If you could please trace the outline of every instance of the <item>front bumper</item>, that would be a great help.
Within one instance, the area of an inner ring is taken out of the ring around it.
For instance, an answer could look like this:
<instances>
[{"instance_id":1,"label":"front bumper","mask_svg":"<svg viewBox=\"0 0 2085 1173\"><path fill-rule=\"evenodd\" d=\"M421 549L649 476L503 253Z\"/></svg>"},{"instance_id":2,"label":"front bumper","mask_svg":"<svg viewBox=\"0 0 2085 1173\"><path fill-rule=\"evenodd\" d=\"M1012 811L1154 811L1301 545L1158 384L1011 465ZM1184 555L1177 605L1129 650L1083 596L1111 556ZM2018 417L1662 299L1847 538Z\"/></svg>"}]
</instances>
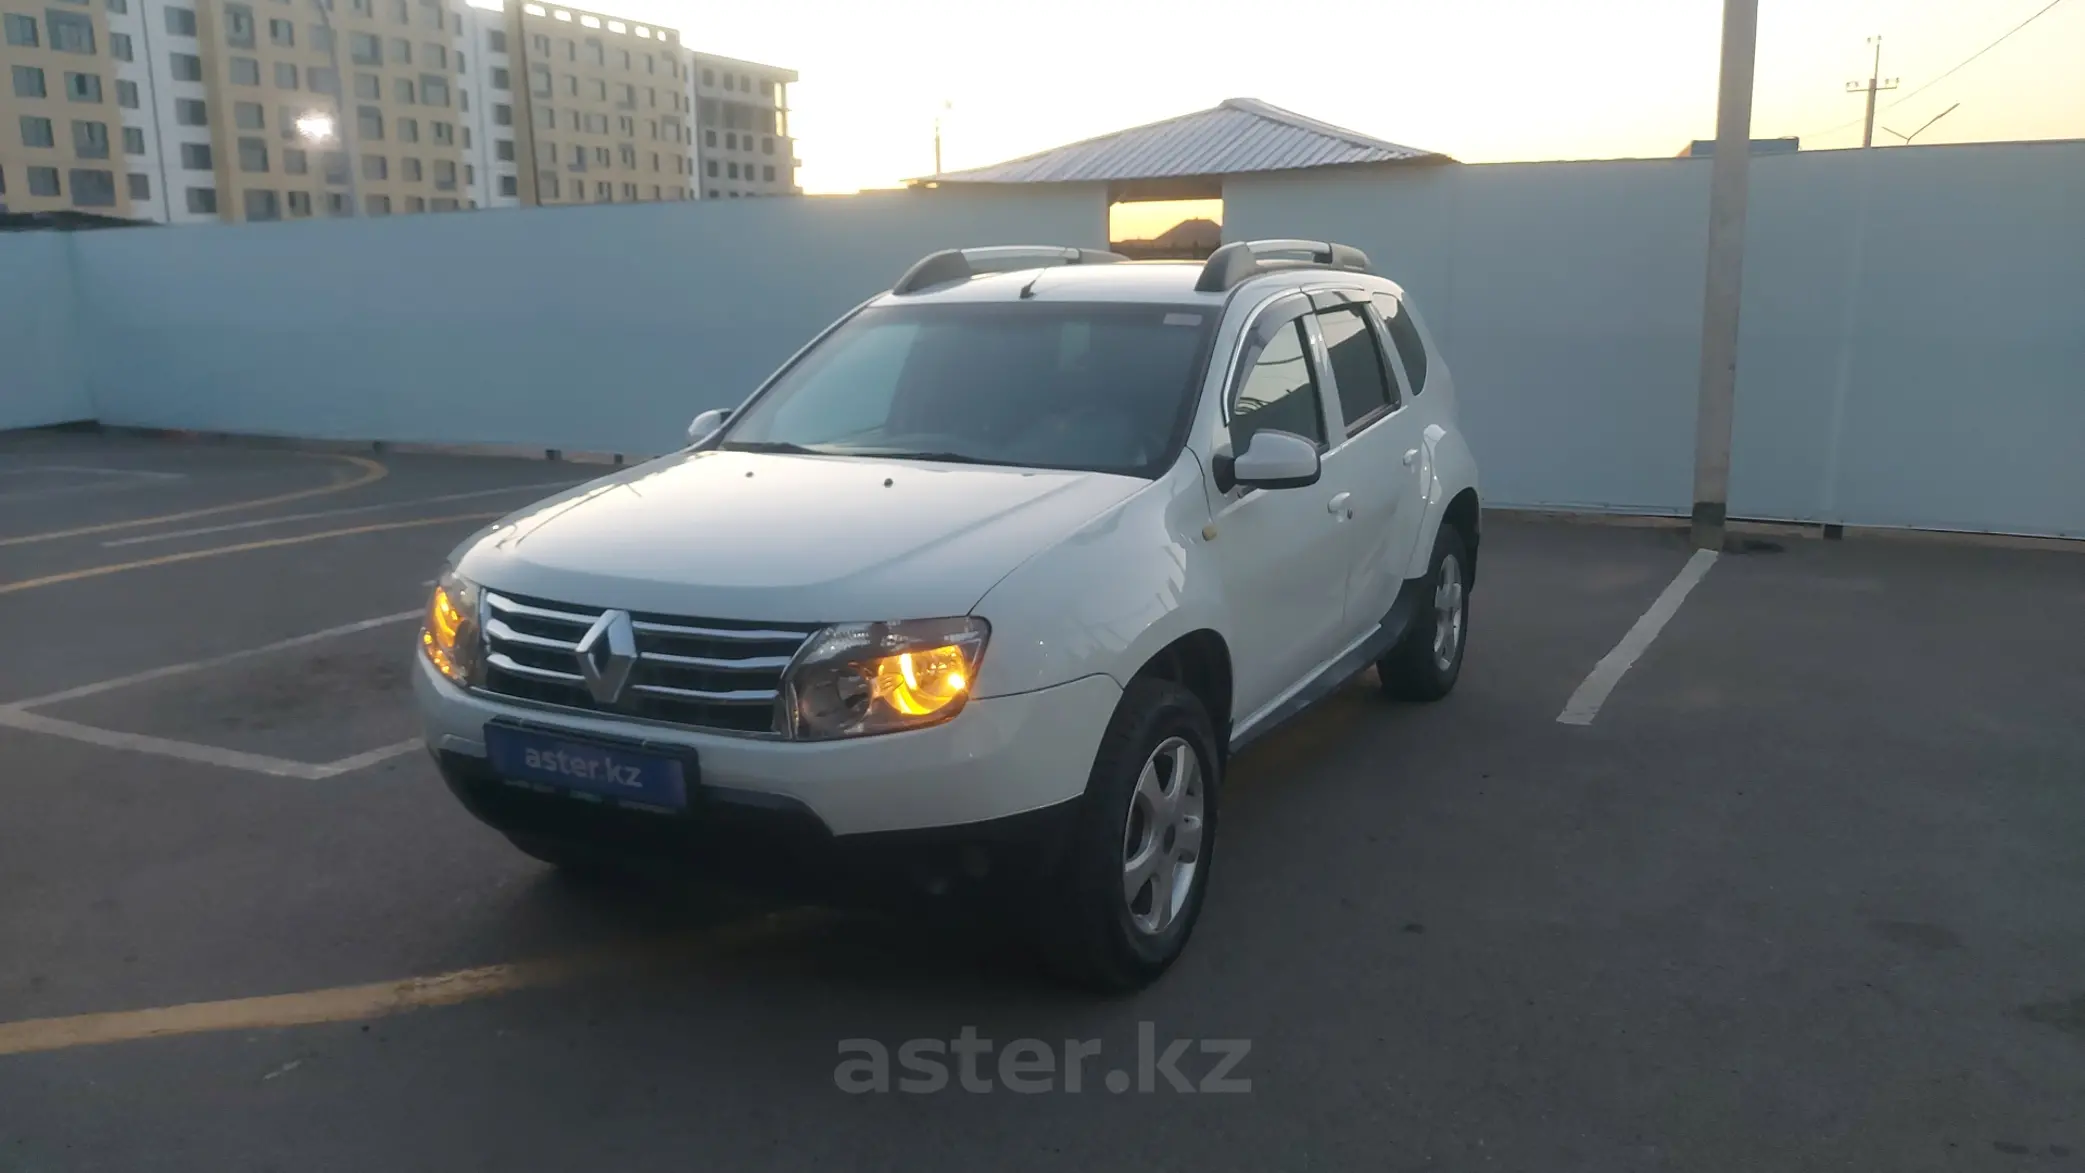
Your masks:
<instances>
[{"instance_id":1,"label":"front bumper","mask_svg":"<svg viewBox=\"0 0 2085 1173\"><path fill-rule=\"evenodd\" d=\"M659 824L687 824L723 807L787 812L818 833L836 839L881 833L963 828L1059 806L1082 794L1102 737L1122 692L1112 679L1100 675L1029 693L973 700L955 719L922 730L835 741L799 742L722 735L517 703L458 688L416 654L415 692L427 743L453 787L479 817L503 830L515 831L508 808L484 797L497 789L523 793L494 779L486 759L483 726L498 717L580 737L661 742L695 751L701 782L686 818L616 811L606 812ZM590 804L558 798L577 813L593 809Z\"/></svg>"}]
</instances>

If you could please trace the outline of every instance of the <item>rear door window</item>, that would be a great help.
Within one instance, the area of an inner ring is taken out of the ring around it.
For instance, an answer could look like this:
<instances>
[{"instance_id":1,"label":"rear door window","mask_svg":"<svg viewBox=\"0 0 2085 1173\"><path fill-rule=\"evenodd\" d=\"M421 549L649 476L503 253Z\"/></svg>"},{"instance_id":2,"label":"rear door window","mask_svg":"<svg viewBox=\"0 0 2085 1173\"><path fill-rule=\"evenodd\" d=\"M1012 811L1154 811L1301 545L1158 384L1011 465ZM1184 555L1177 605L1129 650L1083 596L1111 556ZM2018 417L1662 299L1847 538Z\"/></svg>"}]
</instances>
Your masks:
<instances>
[{"instance_id":1,"label":"rear door window","mask_svg":"<svg viewBox=\"0 0 2085 1173\"><path fill-rule=\"evenodd\" d=\"M1348 436L1354 434L1397 406L1396 386L1380 350L1376 334L1359 304L1321 312L1319 321Z\"/></svg>"}]
</instances>

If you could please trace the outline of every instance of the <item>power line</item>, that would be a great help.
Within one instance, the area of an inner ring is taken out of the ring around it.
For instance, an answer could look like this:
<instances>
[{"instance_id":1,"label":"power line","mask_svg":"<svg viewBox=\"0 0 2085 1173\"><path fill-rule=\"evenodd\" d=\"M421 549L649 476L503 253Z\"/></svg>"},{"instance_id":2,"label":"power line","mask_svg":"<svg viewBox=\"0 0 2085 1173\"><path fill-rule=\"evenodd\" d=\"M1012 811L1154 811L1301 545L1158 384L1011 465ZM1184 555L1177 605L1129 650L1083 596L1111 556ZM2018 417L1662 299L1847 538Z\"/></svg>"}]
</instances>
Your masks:
<instances>
[{"instance_id":1,"label":"power line","mask_svg":"<svg viewBox=\"0 0 2085 1173\"><path fill-rule=\"evenodd\" d=\"M1899 106L1957 72L1993 49L2063 2L2063 0L2050 0L2050 2L1986 46L1946 71L1888 104L1885 109ZM1806 138L1831 133L1863 123L1865 115L1827 129L1810 132Z\"/></svg>"}]
</instances>

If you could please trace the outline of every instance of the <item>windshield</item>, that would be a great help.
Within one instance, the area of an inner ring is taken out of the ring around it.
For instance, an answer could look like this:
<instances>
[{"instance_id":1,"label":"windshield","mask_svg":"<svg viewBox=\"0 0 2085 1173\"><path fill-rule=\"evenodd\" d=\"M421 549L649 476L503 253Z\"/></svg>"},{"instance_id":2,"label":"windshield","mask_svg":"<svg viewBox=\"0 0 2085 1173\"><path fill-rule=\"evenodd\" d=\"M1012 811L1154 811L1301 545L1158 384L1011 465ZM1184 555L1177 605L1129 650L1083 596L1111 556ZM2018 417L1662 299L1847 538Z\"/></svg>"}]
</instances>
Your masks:
<instances>
[{"instance_id":1,"label":"windshield","mask_svg":"<svg viewBox=\"0 0 2085 1173\"><path fill-rule=\"evenodd\" d=\"M1035 303L870 307L846 322L785 371L732 422L720 448L928 459L1158 476L1175 455L1197 387L1216 311L1209 307Z\"/></svg>"}]
</instances>

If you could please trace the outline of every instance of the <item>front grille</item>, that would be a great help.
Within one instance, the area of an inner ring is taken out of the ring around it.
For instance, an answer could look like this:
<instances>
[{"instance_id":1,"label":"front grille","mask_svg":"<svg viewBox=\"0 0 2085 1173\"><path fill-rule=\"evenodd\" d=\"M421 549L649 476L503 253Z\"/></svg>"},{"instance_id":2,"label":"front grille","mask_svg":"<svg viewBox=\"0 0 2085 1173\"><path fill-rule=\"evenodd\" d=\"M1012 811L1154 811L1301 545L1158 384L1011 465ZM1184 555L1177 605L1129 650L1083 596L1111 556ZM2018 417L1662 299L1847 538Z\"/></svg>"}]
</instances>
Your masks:
<instances>
[{"instance_id":1,"label":"front grille","mask_svg":"<svg viewBox=\"0 0 2085 1173\"><path fill-rule=\"evenodd\" d=\"M594 701L578 668L576 645L605 610L489 592L485 596L485 671L482 686L486 691L518 699L700 728L759 733L778 732L778 701L783 670L815 628L631 612L638 658L620 697L612 705Z\"/></svg>"}]
</instances>

